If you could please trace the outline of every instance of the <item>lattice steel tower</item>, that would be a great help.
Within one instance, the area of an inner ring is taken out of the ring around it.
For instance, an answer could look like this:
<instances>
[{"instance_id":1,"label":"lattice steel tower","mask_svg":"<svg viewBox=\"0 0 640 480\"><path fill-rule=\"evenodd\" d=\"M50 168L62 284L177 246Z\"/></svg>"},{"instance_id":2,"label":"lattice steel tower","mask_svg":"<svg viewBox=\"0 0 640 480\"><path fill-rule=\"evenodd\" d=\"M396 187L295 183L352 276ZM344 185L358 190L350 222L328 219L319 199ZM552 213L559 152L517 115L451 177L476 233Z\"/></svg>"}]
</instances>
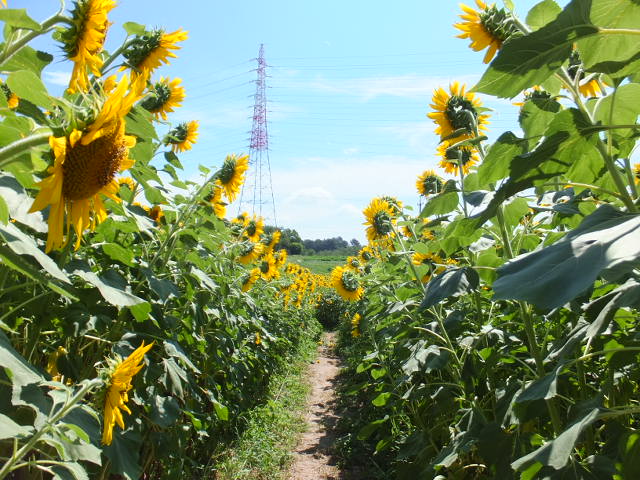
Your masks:
<instances>
[{"instance_id":1,"label":"lattice steel tower","mask_svg":"<svg viewBox=\"0 0 640 480\"><path fill-rule=\"evenodd\" d=\"M273 191L269 154L269 143L267 113L266 82L267 75L266 70L268 66L264 57L264 45L261 44L257 61L258 65L257 69L256 90L254 97L254 105L249 152L250 157L246 180L241 192L238 208L238 212L247 211L252 214L263 216L266 224L277 226L275 203Z\"/></svg>"}]
</instances>

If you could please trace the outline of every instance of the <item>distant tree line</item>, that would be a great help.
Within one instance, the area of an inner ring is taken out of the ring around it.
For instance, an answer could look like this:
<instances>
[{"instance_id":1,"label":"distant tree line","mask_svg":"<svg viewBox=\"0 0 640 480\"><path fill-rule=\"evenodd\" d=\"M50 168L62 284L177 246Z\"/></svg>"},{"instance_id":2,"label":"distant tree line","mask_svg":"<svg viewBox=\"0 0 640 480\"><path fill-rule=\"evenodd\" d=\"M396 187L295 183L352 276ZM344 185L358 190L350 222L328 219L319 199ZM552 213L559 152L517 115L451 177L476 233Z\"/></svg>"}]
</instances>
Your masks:
<instances>
[{"instance_id":1,"label":"distant tree line","mask_svg":"<svg viewBox=\"0 0 640 480\"><path fill-rule=\"evenodd\" d=\"M277 249L286 249L289 254L296 255L304 254L311 255L317 252L339 251L344 254L349 255L357 253L361 247L360 242L355 238L348 242L339 236L333 238L312 240L308 239L302 240L296 229L280 228L281 236ZM265 226L265 233L270 234L277 228L273 226Z\"/></svg>"}]
</instances>

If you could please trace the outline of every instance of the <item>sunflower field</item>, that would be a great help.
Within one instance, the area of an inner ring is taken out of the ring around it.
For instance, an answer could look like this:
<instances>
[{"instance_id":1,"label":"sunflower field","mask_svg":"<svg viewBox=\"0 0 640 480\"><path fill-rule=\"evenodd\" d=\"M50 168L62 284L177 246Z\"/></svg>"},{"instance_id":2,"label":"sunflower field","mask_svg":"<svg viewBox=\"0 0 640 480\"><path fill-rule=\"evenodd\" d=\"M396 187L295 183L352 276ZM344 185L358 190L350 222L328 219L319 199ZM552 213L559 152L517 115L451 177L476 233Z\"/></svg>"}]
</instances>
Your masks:
<instances>
[{"instance_id":1,"label":"sunflower field","mask_svg":"<svg viewBox=\"0 0 640 480\"><path fill-rule=\"evenodd\" d=\"M443 173L428 170L418 175L416 186L426 205L417 215L392 197L374 198L364 212L370 244L360 256L332 273L336 289L351 305L343 314L341 344L347 360L347 379L342 398L357 414L343 418L342 449L369 466L379 478L420 479L640 479L640 265L639 164L634 164L640 132L640 3L636 0L572 0L562 7L552 0L539 1L524 18L517 17L509 0L500 8L477 0L474 6L463 6L456 32L476 51L485 50L486 72L472 89L455 82L434 92L429 116L441 141L437 153ZM479 94L515 100L519 124L512 132L491 132L491 112L482 106Z\"/></svg>"},{"instance_id":2,"label":"sunflower field","mask_svg":"<svg viewBox=\"0 0 640 480\"><path fill-rule=\"evenodd\" d=\"M217 165L200 167L200 181L182 180L180 155L197 143L198 122L171 124L171 114L186 96L180 79L160 77L157 72L175 56L188 33L125 23L126 41L109 53L104 47L115 0L78 0L39 24L22 9L0 8L4 37L0 50L0 446L0 478L117 479L215 478L214 459L239 429L242 415L263 400L271 376L290 361L303 338L316 338L320 330L313 309L325 279L287 261L286 251L277 249L280 232L266 229L262 219L244 213L228 222L225 208L239 194L249 162L247 155L230 154ZM61 60L73 65L71 80L63 96L51 96L40 77L42 70L55 56L30 47L33 40L45 34L58 44Z\"/></svg>"}]
</instances>

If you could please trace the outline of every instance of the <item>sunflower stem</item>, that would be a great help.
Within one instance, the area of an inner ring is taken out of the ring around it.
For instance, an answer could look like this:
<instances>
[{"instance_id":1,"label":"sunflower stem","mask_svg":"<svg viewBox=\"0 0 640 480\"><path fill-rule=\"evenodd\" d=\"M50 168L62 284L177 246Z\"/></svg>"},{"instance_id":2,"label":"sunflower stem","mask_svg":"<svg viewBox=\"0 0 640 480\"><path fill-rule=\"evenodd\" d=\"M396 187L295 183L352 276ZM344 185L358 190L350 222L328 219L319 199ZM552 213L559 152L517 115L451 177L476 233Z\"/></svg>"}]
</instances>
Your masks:
<instances>
[{"instance_id":1,"label":"sunflower stem","mask_svg":"<svg viewBox=\"0 0 640 480\"><path fill-rule=\"evenodd\" d=\"M459 160L458 167L460 179L461 194L462 200L463 209L465 218L469 218L467 202L465 197L464 184L464 172L462 166L462 156L461 152L458 152Z\"/></svg>"},{"instance_id":2,"label":"sunflower stem","mask_svg":"<svg viewBox=\"0 0 640 480\"><path fill-rule=\"evenodd\" d=\"M0 169L13 162L16 156L31 149L32 148L43 145L48 143L49 137L53 134L48 130L43 133L37 133L25 138L20 139L0 149Z\"/></svg>"},{"instance_id":3,"label":"sunflower stem","mask_svg":"<svg viewBox=\"0 0 640 480\"><path fill-rule=\"evenodd\" d=\"M108 68L123 51L130 45L131 41L132 40L129 40L124 42L121 46L112 53L103 64L101 70L101 74L104 74Z\"/></svg>"},{"instance_id":4,"label":"sunflower stem","mask_svg":"<svg viewBox=\"0 0 640 480\"><path fill-rule=\"evenodd\" d=\"M407 262L415 278L416 282L419 287L419 290L424 293L425 287L420 278L417 271L416 267L413 263L412 259L410 258L404 242L401 236L393 223L391 223L391 228L399 242L403 253L403 256Z\"/></svg>"},{"instance_id":5,"label":"sunflower stem","mask_svg":"<svg viewBox=\"0 0 640 480\"><path fill-rule=\"evenodd\" d=\"M59 23L71 23L71 20L59 12L41 23L39 31L29 30L26 34L19 37L6 47L0 56L0 64L3 64L10 59L32 40L37 37L48 32L52 27Z\"/></svg>"}]
</instances>

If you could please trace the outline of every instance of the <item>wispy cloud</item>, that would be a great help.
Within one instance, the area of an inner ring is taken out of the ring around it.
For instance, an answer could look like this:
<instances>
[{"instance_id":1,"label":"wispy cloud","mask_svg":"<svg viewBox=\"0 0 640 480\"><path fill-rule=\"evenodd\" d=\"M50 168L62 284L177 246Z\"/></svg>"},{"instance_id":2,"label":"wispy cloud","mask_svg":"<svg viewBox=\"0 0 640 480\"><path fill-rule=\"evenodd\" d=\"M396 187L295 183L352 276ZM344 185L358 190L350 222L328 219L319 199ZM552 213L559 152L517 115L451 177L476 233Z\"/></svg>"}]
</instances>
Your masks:
<instances>
[{"instance_id":1,"label":"wispy cloud","mask_svg":"<svg viewBox=\"0 0 640 480\"><path fill-rule=\"evenodd\" d=\"M68 86L71 78L71 72L61 71L44 71L45 79L46 82L52 84L52 85L63 86L65 87Z\"/></svg>"}]
</instances>

